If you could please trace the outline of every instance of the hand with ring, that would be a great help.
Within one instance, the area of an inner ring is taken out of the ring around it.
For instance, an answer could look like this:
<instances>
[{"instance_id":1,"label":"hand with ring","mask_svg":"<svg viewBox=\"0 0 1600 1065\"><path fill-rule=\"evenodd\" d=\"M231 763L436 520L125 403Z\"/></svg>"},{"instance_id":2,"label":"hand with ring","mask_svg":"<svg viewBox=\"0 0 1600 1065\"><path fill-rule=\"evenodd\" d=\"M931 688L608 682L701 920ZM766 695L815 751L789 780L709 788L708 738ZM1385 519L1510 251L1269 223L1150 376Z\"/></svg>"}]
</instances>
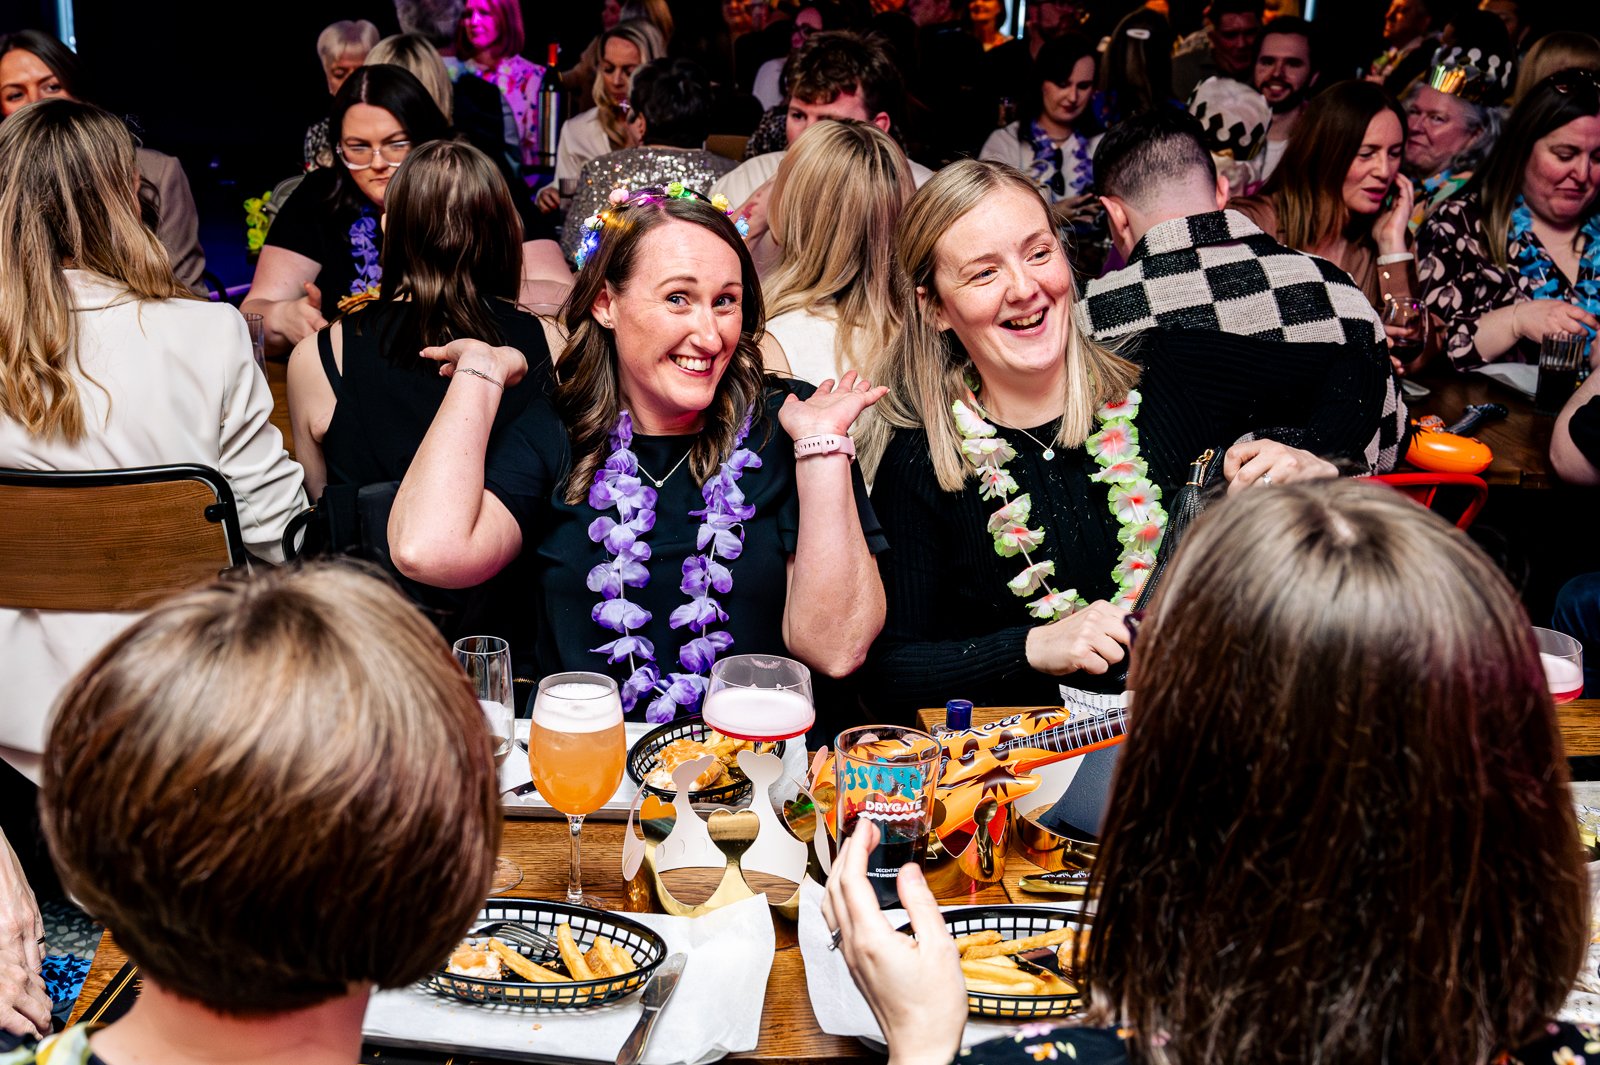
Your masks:
<instances>
[{"instance_id":1,"label":"hand with ring","mask_svg":"<svg viewBox=\"0 0 1600 1065\"><path fill-rule=\"evenodd\" d=\"M898 877L899 896L916 938L898 933L881 914L875 893L866 876L867 858L879 840L878 827L864 818L840 848L822 905L823 919L835 930L833 940L874 1015L888 1045L891 1065L949 1064L958 1049L968 1010L958 949L918 865L903 866Z\"/></svg>"}]
</instances>

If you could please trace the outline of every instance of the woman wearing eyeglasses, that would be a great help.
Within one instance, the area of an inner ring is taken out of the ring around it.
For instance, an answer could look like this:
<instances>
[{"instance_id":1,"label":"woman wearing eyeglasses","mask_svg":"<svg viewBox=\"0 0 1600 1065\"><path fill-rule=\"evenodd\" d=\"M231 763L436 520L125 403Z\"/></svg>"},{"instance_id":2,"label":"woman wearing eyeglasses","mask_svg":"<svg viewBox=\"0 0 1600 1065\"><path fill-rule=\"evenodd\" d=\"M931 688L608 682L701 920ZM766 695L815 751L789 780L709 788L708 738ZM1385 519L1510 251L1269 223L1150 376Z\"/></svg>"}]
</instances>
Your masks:
<instances>
[{"instance_id":1,"label":"woman wearing eyeglasses","mask_svg":"<svg viewBox=\"0 0 1600 1065\"><path fill-rule=\"evenodd\" d=\"M400 66L379 65L362 68L348 77L335 99L330 119L337 160L333 167L309 173L284 206L268 233L243 310L264 315L268 353L282 353L329 322L341 299L375 289L380 280L381 218L386 190L395 169L415 145L449 136L448 123L419 80Z\"/></svg>"},{"instance_id":2,"label":"woman wearing eyeglasses","mask_svg":"<svg viewBox=\"0 0 1600 1065\"><path fill-rule=\"evenodd\" d=\"M1600 86L1589 71L1572 68L1545 79L1517 104L1493 153L1466 191L1437 208L1418 231L1419 279L1430 310L1446 324L1445 349L1454 365L1464 369L1495 361L1536 362L1541 341L1552 334L1590 334L1600 327Z\"/></svg>"}]
</instances>

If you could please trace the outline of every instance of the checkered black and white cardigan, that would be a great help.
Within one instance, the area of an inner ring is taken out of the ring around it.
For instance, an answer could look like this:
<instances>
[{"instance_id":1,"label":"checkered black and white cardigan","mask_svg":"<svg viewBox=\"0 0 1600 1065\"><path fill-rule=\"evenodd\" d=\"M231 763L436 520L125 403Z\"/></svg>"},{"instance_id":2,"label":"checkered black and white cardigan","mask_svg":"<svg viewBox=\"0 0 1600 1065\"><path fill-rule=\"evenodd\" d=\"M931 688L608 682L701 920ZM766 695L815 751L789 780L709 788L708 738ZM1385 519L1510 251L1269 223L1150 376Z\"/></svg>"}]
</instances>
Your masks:
<instances>
[{"instance_id":1,"label":"checkered black and white cardigan","mask_svg":"<svg viewBox=\"0 0 1600 1065\"><path fill-rule=\"evenodd\" d=\"M1281 245L1237 211L1225 210L1170 220L1152 227L1134 250L1126 267L1090 283L1083 301L1094 338L1104 340L1151 328L1212 330L1269 341L1353 344L1373 350L1373 358L1385 360L1385 334L1379 317L1349 275L1328 261ZM1371 472L1386 472L1395 466L1408 420L1398 381L1390 374L1378 431L1364 453Z\"/></svg>"}]
</instances>

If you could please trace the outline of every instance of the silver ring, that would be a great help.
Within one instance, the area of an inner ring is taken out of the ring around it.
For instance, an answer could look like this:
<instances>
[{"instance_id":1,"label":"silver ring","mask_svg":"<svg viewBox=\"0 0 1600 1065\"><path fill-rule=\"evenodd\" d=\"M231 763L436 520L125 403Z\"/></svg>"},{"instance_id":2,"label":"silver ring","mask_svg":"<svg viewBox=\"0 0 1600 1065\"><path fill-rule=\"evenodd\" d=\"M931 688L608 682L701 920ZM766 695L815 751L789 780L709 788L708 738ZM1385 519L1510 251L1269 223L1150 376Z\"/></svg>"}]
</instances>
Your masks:
<instances>
[{"instance_id":1,"label":"silver ring","mask_svg":"<svg viewBox=\"0 0 1600 1065\"><path fill-rule=\"evenodd\" d=\"M1260 478L1261 483L1268 486L1271 486L1273 482L1270 473L1265 473Z\"/></svg>"},{"instance_id":2,"label":"silver ring","mask_svg":"<svg viewBox=\"0 0 1600 1065\"><path fill-rule=\"evenodd\" d=\"M837 951L840 946L842 938L842 929L838 929L833 931L828 949L830 951Z\"/></svg>"}]
</instances>

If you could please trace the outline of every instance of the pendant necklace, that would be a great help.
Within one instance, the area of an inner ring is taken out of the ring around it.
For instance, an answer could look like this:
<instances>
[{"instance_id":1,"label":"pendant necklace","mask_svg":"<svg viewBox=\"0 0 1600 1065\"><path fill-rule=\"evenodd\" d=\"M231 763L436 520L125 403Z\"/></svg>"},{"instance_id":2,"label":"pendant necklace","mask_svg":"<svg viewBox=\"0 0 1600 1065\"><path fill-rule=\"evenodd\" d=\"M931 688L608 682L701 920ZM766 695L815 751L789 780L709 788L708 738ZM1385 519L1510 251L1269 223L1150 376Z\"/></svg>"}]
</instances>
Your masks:
<instances>
[{"instance_id":1,"label":"pendant necklace","mask_svg":"<svg viewBox=\"0 0 1600 1065\"><path fill-rule=\"evenodd\" d=\"M1027 430L1020 427L1006 425L991 416L991 420L1005 428L1021 433L1043 449L1042 458L1046 461L1052 461L1055 456L1054 447L1042 441Z\"/></svg>"},{"instance_id":2,"label":"pendant necklace","mask_svg":"<svg viewBox=\"0 0 1600 1065\"><path fill-rule=\"evenodd\" d=\"M658 479L648 473L642 466L638 465L639 472L654 485L655 489L660 489L664 484L684 463L692 452L692 446L662 478Z\"/></svg>"}]
</instances>

